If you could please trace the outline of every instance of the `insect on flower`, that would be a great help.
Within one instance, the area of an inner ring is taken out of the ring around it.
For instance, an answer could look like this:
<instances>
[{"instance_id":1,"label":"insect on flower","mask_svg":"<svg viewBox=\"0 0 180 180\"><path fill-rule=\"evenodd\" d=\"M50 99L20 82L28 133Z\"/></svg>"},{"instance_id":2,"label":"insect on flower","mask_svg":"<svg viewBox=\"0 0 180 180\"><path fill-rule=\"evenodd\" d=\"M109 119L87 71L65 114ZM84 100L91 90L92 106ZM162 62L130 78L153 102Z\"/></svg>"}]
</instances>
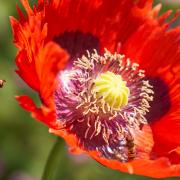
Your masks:
<instances>
[{"instance_id":1,"label":"insect on flower","mask_svg":"<svg viewBox=\"0 0 180 180\"><path fill-rule=\"evenodd\" d=\"M136 1L128 0L117 1L101 0L89 1L85 0L61 1L55 0L47 1L39 0L32 10L27 0L22 0L22 3L28 15L24 15L18 7L19 21L11 16L11 21L14 37L14 42L19 50L16 57L17 73L28 85L38 93L42 103L42 107L37 107L31 98L25 95L16 97L21 106L32 113L32 116L45 124L50 128L50 132L64 138L70 147L72 153L86 153L105 166L125 172L160 178L180 175L180 136L179 101L180 95L178 86L179 80L180 60L180 27L169 28L179 13L175 13L173 18L167 22L168 17L172 14L170 10L159 16L160 4L152 8L153 0L140 0Z\"/></svg>"}]
</instances>

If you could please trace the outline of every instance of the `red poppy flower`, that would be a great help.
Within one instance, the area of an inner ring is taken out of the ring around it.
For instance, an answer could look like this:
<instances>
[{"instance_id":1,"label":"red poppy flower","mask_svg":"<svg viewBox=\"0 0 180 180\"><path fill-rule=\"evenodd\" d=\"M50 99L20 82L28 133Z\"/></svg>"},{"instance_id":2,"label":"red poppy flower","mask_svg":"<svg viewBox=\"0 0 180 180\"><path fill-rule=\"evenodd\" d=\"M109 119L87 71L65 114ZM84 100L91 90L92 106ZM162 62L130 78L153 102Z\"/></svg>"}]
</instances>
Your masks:
<instances>
[{"instance_id":1,"label":"red poppy flower","mask_svg":"<svg viewBox=\"0 0 180 180\"><path fill-rule=\"evenodd\" d=\"M176 18L178 12L168 23L167 21L172 11L168 11L162 15L158 16L161 5L152 8L153 0L140 0L136 1L126 0L119 1L99 0L90 1L86 0L61 1L55 0L47 1L39 0L37 5L32 9L29 5L27 0L21 0L28 15L24 16L18 7L20 19L18 21L12 17L11 21L14 37L14 41L19 50L16 57L17 73L28 85L38 93L42 103L40 107L36 106L32 99L26 95L17 97L21 106L32 113L32 116L45 124L50 128L50 132L64 138L71 148L72 153L85 152L102 164L108 167L125 172L160 178L180 175L180 111L179 74L180 66L179 62L180 56L180 27L168 28Z\"/></svg>"}]
</instances>

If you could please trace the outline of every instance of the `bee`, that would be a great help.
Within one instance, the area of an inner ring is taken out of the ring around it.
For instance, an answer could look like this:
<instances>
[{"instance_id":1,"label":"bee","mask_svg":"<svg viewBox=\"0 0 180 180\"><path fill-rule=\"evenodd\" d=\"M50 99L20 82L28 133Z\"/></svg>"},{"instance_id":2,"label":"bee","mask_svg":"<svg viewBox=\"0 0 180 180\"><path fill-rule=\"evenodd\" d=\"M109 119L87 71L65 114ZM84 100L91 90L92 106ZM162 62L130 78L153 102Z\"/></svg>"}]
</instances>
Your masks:
<instances>
[{"instance_id":1,"label":"bee","mask_svg":"<svg viewBox=\"0 0 180 180\"><path fill-rule=\"evenodd\" d=\"M128 155L128 159L131 160L135 158L136 156L135 147L134 140L132 139L128 139L127 141Z\"/></svg>"},{"instance_id":2,"label":"bee","mask_svg":"<svg viewBox=\"0 0 180 180\"><path fill-rule=\"evenodd\" d=\"M1 89L6 81L4 80L0 80L0 87Z\"/></svg>"},{"instance_id":3,"label":"bee","mask_svg":"<svg viewBox=\"0 0 180 180\"><path fill-rule=\"evenodd\" d=\"M126 137L122 138L120 146L116 147L118 148L113 149L113 152L115 156L115 158L122 162L127 162L133 160L136 156L136 151L133 137L130 135L126 135Z\"/></svg>"}]
</instances>

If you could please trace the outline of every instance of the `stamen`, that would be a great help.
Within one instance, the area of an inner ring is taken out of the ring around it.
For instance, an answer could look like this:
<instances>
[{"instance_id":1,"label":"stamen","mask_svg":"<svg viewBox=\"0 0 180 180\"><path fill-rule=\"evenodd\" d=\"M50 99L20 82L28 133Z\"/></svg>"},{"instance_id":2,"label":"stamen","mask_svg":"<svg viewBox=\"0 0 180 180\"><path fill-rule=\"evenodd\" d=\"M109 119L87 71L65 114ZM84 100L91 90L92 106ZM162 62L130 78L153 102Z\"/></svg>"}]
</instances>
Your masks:
<instances>
[{"instance_id":1,"label":"stamen","mask_svg":"<svg viewBox=\"0 0 180 180\"><path fill-rule=\"evenodd\" d=\"M131 60L120 54L116 53L112 54L107 49L103 55L99 55L95 49L93 53L87 52L87 56L83 56L75 61L72 70L61 72L59 76L59 84L60 84L55 93L55 98L57 117L58 121L71 133L77 136L79 145L84 149L93 150L98 150L104 157L111 159L117 159L122 162L126 162L136 157L136 146L134 143L134 138L131 133L132 130L140 130L143 124L147 123L145 116L150 107L149 102L153 100L153 92L152 87L147 80L144 80L145 74L144 70L138 69L139 65L136 63L131 63Z\"/></svg>"}]
</instances>

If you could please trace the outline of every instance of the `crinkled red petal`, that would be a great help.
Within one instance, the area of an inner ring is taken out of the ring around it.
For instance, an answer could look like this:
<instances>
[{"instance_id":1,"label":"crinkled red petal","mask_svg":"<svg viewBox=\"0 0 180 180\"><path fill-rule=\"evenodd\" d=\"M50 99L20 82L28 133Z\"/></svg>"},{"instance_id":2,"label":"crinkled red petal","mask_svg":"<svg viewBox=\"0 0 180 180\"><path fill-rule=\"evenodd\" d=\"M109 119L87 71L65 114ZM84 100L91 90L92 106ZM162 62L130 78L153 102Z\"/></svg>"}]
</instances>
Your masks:
<instances>
[{"instance_id":1,"label":"crinkled red petal","mask_svg":"<svg viewBox=\"0 0 180 180\"><path fill-rule=\"evenodd\" d=\"M45 18L47 23L48 21L49 29L48 35L51 40L54 36L58 36L65 31L76 31L78 30L85 33L90 33L96 37L98 37L101 43L101 49L107 48L112 51L114 50L119 42L124 43L128 39L131 34L135 32L138 27L145 21L154 18L155 12L152 8L152 0L143 1L139 1L136 5L135 2L127 0L116 1L112 2L108 0L100 0L90 1L86 0L82 1L81 0L65 1L60 1L52 0L45 8ZM58 23L56 22L58 18Z\"/></svg>"},{"instance_id":2,"label":"crinkled red petal","mask_svg":"<svg viewBox=\"0 0 180 180\"><path fill-rule=\"evenodd\" d=\"M24 50L20 50L22 51L19 51L16 57L16 64L18 68L18 70L16 70L17 74L33 89L36 91L39 91L40 89L40 83L38 78L37 75L35 68L35 66L33 62L29 62L27 55L27 52Z\"/></svg>"},{"instance_id":3,"label":"crinkled red petal","mask_svg":"<svg viewBox=\"0 0 180 180\"><path fill-rule=\"evenodd\" d=\"M53 133L65 139L68 144L70 147L70 151L73 153L86 153L99 162L103 165L119 171L126 172L132 174L136 174L153 177L157 178L161 178L173 176L176 177L176 176L180 176L180 165L172 165L168 158L163 157L152 160L149 159L149 154L152 148L153 144L153 139L152 134L148 126L144 126L143 130L142 131L140 135L136 134L137 136L136 143L139 149L139 151L143 151L142 152L139 158L134 160L127 163L122 163L116 160L112 160L104 158L98 153L100 152L83 150L77 145L78 143L78 139L73 135L69 134L64 130L58 130L50 129L50 133Z\"/></svg>"},{"instance_id":4,"label":"crinkled red petal","mask_svg":"<svg viewBox=\"0 0 180 180\"><path fill-rule=\"evenodd\" d=\"M139 27L139 28L129 39L124 45L122 48L123 53L124 53L129 57L138 61L142 68L146 70L146 74L152 76L159 76L159 70L169 66L169 68L174 67L172 66L177 65L179 67L178 61L180 58L180 52L179 48L180 40L179 38L180 34L180 25L175 28L169 30L167 29L171 22L164 24L161 23L165 21L165 19L167 14L163 15L159 18L159 22L154 21L150 21ZM176 17L178 14L177 12ZM169 12L168 15L170 15Z\"/></svg>"},{"instance_id":5,"label":"crinkled red petal","mask_svg":"<svg viewBox=\"0 0 180 180\"><path fill-rule=\"evenodd\" d=\"M14 42L19 49L19 51L16 57L16 63L19 69L18 72L28 85L32 88L37 91L39 91L40 85L39 78L37 75L35 64L35 60L38 54L39 50L43 48L44 40L46 36L46 32L47 30L46 26L41 27L41 23L36 23L40 21L39 17L34 16L36 17L31 17L28 22L23 22L22 24L12 17L10 19L14 37Z\"/></svg>"},{"instance_id":6,"label":"crinkled red petal","mask_svg":"<svg viewBox=\"0 0 180 180\"><path fill-rule=\"evenodd\" d=\"M41 99L46 106L49 107L54 108L54 104L53 95L56 84L56 79L58 72L64 68L68 59L68 55L64 50L60 48L60 46L53 42L50 42L45 45L45 46L39 53L36 59L36 69L40 82L40 93Z\"/></svg>"},{"instance_id":7,"label":"crinkled red petal","mask_svg":"<svg viewBox=\"0 0 180 180\"><path fill-rule=\"evenodd\" d=\"M59 70L63 69L67 61L68 57L67 53L63 50L56 44L52 42L48 42L45 46L39 53L36 58L35 65L32 67L34 67L33 71L29 71L33 62L29 62L25 55L21 58L18 58L17 64L19 68L18 73L22 78L26 80L27 78L27 83L32 86L34 86L31 82L38 86L38 89L36 88L39 92L41 99L43 103L43 106L46 106L46 111L50 111L55 125L53 128L57 128L57 124L55 122L56 120L54 106L53 95L56 84L56 77ZM53 123L49 123L49 118L45 119L42 120L48 125ZM37 111L36 112L36 117L37 117L41 117L41 111ZM25 101L22 101L22 102L23 107L27 107L23 105ZM40 115L38 116L38 112L40 113ZM32 110L28 109L24 108L27 110ZM22 55L24 54L19 54Z\"/></svg>"},{"instance_id":8,"label":"crinkled red petal","mask_svg":"<svg viewBox=\"0 0 180 180\"><path fill-rule=\"evenodd\" d=\"M40 121L47 124L50 127L57 127L57 125L55 121L56 117L54 111L55 110L51 110L44 106L42 106L38 108L35 104L31 98L25 95L21 96L16 96L16 99L19 103L22 108L32 113L32 117L39 120Z\"/></svg>"},{"instance_id":9,"label":"crinkled red petal","mask_svg":"<svg viewBox=\"0 0 180 180\"><path fill-rule=\"evenodd\" d=\"M56 43L52 42L44 43L47 36L47 24L42 20L44 12L37 12L32 10L28 4L29 1L23 0L23 5L24 5L28 15L28 18L23 16L19 9L20 21L18 21L11 16L11 23L13 31L14 37L14 41L16 45L19 49L19 51L16 57L16 63L18 68L17 72L26 83L32 88L38 92L42 101L44 106L45 106L55 113L54 109L53 94L56 83L56 77L58 72L65 67L68 57L67 53L62 49Z\"/></svg>"},{"instance_id":10,"label":"crinkled red petal","mask_svg":"<svg viewBox=\"0 0 180 180\"><path fill-rule=\"evenodd\" d=\"M115 161L111 160L104 159L100 157L94 153L93 152L91 156L93 157L99 162L104 165L113 169L119 170L123 172L127 172L131 174L136 174L153 177L156 178L175 177L179 177L180 175L180 165L173 165L170 163L168 158L164 158L164 157L153 160L143 159L133 160L132 162L128 163L120 163L119 161L113 160Z\"/></svg>"},{"instance_id":11,"label":"crinkled red petal","mask_svg":"<svg viewBox=\"0 0 180 180\"><path fill-rule=\"evenodd\" d=\"M165 82L168 87L169 94L170 100L170 109L166 115L159 119L155 121L151 124L155 144L153 150L158 157L165 156L169 158L172 162L176 163L180 163L180 154L172 152L180 145L180 125L179 121L180 111L180 90L179 86L180 78L179 71L180 73L180 66L179 62L180 56L180 47L179 49L180 41L180 26L170 29L168 27L175 19L179 12L176 13L174 18L169 22L165 23L165 21L169 16L172 12L167 12L160 17L158 22L151 23L147 23L140 27L136 33L131 37L123 47L123 51L126 55L132 59L137 59L142 68L146 70L146 74L152 77L159 77Z\"/></svg>"}]
</instances>

